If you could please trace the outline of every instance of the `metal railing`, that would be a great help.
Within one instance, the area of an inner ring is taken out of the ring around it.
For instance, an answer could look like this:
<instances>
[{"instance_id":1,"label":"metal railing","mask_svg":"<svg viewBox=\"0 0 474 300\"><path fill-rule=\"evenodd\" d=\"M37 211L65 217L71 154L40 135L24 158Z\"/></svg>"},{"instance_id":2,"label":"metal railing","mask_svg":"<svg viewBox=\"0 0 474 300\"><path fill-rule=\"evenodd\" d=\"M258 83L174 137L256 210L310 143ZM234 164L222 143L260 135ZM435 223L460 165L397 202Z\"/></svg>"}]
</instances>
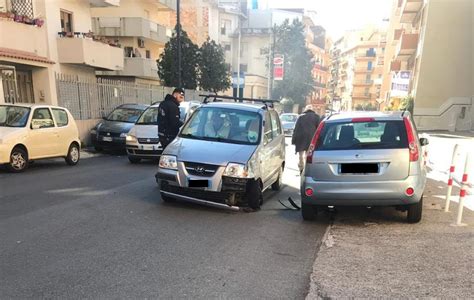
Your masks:
<instances>
[{"instance_id":1,"label":"metal railing","mask_svg":"<svg viewBox=\"0 0 474 300\"><path fill-rule=\"evenodd\" d=\"M136 103L149 104L163 100L166 94L171 93L174 88L148 84L140 84L122 81L98 78L94 79L84 78L74 75L56 74L56 83L58 100L58 104L68 109L76 120L98 119L112 111L116 106L126 103ZM201 100L202 91L186 90L186 100Z\"/></svg>"}]
</instances>

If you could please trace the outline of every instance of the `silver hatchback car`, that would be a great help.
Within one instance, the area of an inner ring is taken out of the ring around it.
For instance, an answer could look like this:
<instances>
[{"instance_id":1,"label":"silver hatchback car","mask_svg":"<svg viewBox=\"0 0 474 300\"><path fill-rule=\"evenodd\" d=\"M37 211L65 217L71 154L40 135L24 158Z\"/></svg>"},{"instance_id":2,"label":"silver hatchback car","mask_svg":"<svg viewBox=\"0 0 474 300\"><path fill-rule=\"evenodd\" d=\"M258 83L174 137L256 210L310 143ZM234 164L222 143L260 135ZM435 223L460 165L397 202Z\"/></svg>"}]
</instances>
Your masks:
<instances>
[{"instance_id":1,"label":"silver hatchback car","mask_svg":"<svg viewBox=\"0 0 474 300\"><path fill-rule=\"evenodd\" d=\"M246 206L257 210L262 203L264 190L270 187L275 190L280 189L285 161L285 142L283 132L278 114L268 103L258 104L215 102L202 104L184 125L176 139L164 150L159 162L159 168L155 177L160 188L161 198L165 201L171 201L177 199L218 207L230 208L236 210Z\"/></svg>"},{"instance_id":2,"label":"silver hatchback car","mask_svg":"<svg viewBox=\"0 0 474 300\"><path fill-rule=\"evenodd\" d=\"M307 153L307 159L301 183L302 205L302 215L305 220L314 220L318 209L327 206L394 206L403 211L407 211L408 222L415 223L420 221L422 216L422 199L426 181L426 171L423 160L422 147L428 144L428 140L424 138L419 138L415 127L408 112L354 112L343 114L338 114L330 116L321 122L313 138Z\"/></svg>"}]
</instances>

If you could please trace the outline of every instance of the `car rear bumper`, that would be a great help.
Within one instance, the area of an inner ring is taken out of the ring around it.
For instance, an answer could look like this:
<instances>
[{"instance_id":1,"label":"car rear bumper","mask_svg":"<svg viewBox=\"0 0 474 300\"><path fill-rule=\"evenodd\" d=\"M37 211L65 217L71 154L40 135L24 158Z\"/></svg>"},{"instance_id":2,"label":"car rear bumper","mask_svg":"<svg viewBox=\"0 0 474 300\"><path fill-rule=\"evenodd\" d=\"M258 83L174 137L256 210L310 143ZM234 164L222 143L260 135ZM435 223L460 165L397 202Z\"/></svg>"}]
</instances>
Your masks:
<instances>
[{"instance_id":1,"label":"car rear bumper","mask_svg":"<svg viewBox=\"0 0 474 300\"><path fill-rule=\"evenodd\" d=\"M164 150L160 147L155 148L157 149L151 150L139 149L139 147L137 146L131 146L127 145L126 148L128 157L129 156L144 159L148 159L159 158Z\"/></svg>"},{"instance_id":2,"label":"car rear bumper","mask_svg":"<svg viewBox=\"0 0 474 300\"><path fill-rule=\"evenodd\" d=\"M302 202L307 204L335 206L337 205L348 206L352 205L369 206L381 206L404 205L411 204L419 202L422 196L427 179L422 176L408 176L405 180L395 181L348 182L334 182L318 181L311 177L303 177L301 185ZM415 192L412 196L408 196L404 193L408 187L413 188ZM307 196L305 192L306 188L310 188L314 191L312 196Z\"/></svg>"}]
</instances>

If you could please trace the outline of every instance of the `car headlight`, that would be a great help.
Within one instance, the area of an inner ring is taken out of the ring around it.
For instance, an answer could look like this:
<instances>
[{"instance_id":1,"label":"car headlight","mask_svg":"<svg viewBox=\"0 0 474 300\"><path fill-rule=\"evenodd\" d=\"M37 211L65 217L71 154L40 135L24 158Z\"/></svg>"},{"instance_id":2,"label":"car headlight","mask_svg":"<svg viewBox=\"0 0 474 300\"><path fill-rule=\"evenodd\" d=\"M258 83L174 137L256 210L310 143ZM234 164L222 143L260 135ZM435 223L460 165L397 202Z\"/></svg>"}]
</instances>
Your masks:
<instances>
[{"instance_id":1,"label":"car headlight","mask_svg":"<svg viewBox=\"0 0 474 300\"><path fill-rule=\"evenodd\" d=\"M120 136L120 138L126 138L127 137L127 133L121 133Z\"/></svg>"},{"instance_id":2,"label":"car headlight","mask_svg":"<svg viewBox=\"0 0 474 300\"><path fill-rule=\"evenodd\" d=\"M160 158L159 162L159 166L160 168L177 170L177 160L176 156L170 155L162 155Z\"/></svg>"},{"instance_id":3,"label":"car headlight","mask_svg":"<svg viewBox=\"0 0 474 300\"><path fill-rule=\"evenodd\" d=\"M95 129L91 129L90 132L90 134L95 135L97 134L97 130Z\"/></svg>"},{"instance_id":4,"label":"car headlight","mask_svg":"<svg viewBox=\"0 0 474 300\"><path fill-rule=\"evenodd\" d=\"M224 176L242 178L253 178L254 176L253 171L247 165L236 163L228 163L228 164L224 172Z\"/></svg>"},{"instance_id":5,"label":"car headlight","mask_svg":"<svg viewBox=\"0 0 474 300\"><path fill-rule=\"evenodd\" d=\"M133 135L126 135L126 141L129 142L137 142L137 138Z\"/></svg>"}]
</instances>

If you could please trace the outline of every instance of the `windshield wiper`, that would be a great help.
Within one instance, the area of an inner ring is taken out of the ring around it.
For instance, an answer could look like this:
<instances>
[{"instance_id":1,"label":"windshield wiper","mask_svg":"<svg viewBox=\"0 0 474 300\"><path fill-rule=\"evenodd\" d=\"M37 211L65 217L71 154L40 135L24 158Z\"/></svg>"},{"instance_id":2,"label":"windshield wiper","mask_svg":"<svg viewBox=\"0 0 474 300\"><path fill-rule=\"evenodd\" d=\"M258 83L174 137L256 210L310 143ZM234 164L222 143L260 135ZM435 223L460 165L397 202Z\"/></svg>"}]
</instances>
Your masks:
<instances>
[{"instance_id":1,"label":"windshield wiper","mask_svg":"<svg viewBox=\"0 0 474 300\"><path fill-rule=\"evenodd\" d=\"M178 136L182 137L194 139L199 139L203 137L196 136L190 133L185 133L187 134L181 134Z\"/></svg>"}]
</instances>

